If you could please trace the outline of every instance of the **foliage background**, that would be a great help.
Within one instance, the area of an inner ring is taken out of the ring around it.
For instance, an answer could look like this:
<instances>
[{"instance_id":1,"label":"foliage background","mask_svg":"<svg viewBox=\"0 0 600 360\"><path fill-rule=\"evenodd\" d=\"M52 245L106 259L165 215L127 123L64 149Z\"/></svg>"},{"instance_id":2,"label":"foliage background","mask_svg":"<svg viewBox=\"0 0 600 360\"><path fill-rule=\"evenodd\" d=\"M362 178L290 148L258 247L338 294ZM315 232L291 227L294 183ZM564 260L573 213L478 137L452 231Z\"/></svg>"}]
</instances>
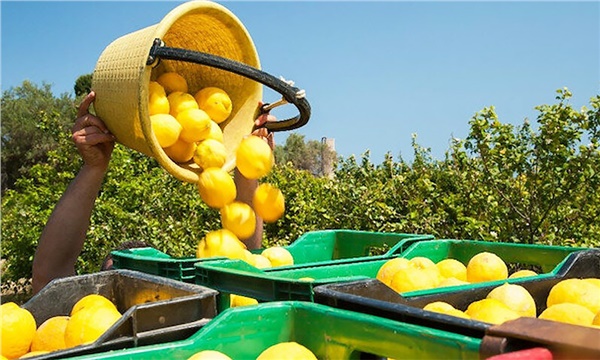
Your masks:
<instances>
[{"instance_id":1,"label":"foliage background","mask_svg":"<svg viewBox=\"0 0 600 360\"><path fill-rule=\"evenodd\" d=\"M276 147L277 165L263 181L279 185L286 199L286 213L280 221L265 226L263 246L287 245L309 230L338 229L433 234L438 238L465 239L542 244L600 246L600 150L600 96L593 96L587 108L575 109L568 103L571 95L567 89L559 89L554 104L539 106L535 124L526 120L519 126L501 123L492 107L483 109L469 120L470 134L466 139L453 139L444 159L436 159L413 138L414 160L395 159L389 153L381 164L371 163L368 151L358 158L337 158L333 176L322 176L322 161L336 154L327 154L321 143L291 133L286 143ZM54 98L47 84L37 85L25 82L21 87L5 92L2 97L2 237L3 281L30 277L33 257L41 231L57 201L79 169L81 161L70 139L70 130L78 101L66 95ZM152 159L117 144L110 167L93 213L87 240L77 264L78 273L98 272L103 257L121 242L127 240L144 240L174 257L193 256L197 242L209 231L220 228L218 212L202 203L195 186L175 180ZM84 78L75 85L80 96L85 82Z\"/></svg>"}]
</instances>

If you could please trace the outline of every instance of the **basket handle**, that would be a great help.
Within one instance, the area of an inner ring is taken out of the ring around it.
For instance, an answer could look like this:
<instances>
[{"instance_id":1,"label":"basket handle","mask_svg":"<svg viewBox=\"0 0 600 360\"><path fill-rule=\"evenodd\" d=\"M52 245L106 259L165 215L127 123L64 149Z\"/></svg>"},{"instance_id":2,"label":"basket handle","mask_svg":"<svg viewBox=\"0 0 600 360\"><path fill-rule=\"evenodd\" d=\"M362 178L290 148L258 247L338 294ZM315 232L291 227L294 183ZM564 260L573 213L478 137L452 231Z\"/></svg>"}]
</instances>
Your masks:
<instances>
[{"instance_id":1,"label":"basket handle","mask_svg":"<svg viewBox=\"0 0 600 360\"><path fill-rule=\"evenodd\" d=\"M282 95L282 99L276 103L270 104L264 104L261 108L261 113L269 112L272 108L287 103L291 103L297 108L299 115L288 119L265 123L264 127L273 132L280 131L293 130L305 125L309 120L311 111L310 106L305 97L305 91L293 86L293 83L275 77L260 70L240 62L215 55L186 49L167 47L162 40L157 38L154 42L149 54L147 65L151 65L161 59L188 61L228 71L251 79L261 83L276 91Z\"/></svg>"}]
</instances>

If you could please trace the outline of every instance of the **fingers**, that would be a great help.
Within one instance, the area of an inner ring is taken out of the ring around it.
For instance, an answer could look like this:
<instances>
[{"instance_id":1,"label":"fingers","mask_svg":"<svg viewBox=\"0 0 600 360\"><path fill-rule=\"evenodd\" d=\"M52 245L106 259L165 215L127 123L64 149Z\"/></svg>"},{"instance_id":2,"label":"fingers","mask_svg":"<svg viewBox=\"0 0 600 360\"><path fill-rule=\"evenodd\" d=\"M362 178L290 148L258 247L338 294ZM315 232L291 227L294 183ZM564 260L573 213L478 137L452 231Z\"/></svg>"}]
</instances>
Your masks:
<instances>
[{"instance_id":1,"label":"fingers","mask_svg":"<svg viewBox=\"0 0 600 360\"><path fill-rule=\"evenodd\" d=\"M76 145L95 145L99 144L104 143L114 142L116 140L112 134L101 131L98 127L93 126L89 126L73 132L72 138Z\"/></svg>"},{"instance_id":2,"label":"fingers","mask_svg":"<svg viewBox=\"0 0 600 360\"><path fill-rule=\"evenodd\" d=\"M255 121L255 126L259 127L263 125L268 122L272 122L277 121L276 117L270 114L267 113L259 115Z\"/></svg>"},{"instance_id":3,"label":"fingers","mask_svg":"<svg viewBox=\"0 0 600 360\"><path fill-rule=\"evenodd\" d=\"M95 92L91 91L83 100L78 109L77 116L78 118L88 114L88 109L91 104L95 99Z\"/></svg>"},{"instance_id":4,"label":"fingers","mask_svg":"<svg viewBox=\"0 0 600 360\"><path fill-rule=\"evenodd\" d=\"M89 114L85 114L82 116L77 118L73 127L73 132L89 127L94 127L98 128L102 132L108 134L109 131L104 122L97 117L93 115Z\"/></svg>"}]
</instances>

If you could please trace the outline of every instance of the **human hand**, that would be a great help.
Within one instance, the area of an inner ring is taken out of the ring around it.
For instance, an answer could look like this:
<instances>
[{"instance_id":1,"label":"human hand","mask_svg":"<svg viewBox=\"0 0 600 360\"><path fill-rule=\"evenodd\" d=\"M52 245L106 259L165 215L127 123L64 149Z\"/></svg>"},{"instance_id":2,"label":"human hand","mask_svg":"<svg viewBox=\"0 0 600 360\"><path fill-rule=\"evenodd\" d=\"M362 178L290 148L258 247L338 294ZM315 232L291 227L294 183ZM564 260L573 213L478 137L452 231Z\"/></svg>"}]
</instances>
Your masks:
<instances>
[{"instance_id":1,"label":"human hand","mask_svg":"<svg viewBox=\"0 0 600 360\"><path fill-rule=\"evenodd\" d=\"M276 117L268 113L264 113L259 115L254 124L256 129L252 133L252 135L258 136L264 139L268 144L273 151L275 147L274 137L272 132L269 132L267 128L262 126L266 123L277 121ZM259 103L259 106L262 106L262 103Z\"/></svg>"},{"instance_id":2,"label":"human hand","mask_svg":"<svg viewBox=\"0 0 600 360\"><path fill-rule=\"evenodd\" d=\"M78 109L77 118L72 129L72 139L84 161L85 165L101 168L105 170L108 166L115 142L115 137L109 131L101 119L89 113L89 106L95 99L95 94L92 90L83 100Z\"/></svg>"}]
</instances>

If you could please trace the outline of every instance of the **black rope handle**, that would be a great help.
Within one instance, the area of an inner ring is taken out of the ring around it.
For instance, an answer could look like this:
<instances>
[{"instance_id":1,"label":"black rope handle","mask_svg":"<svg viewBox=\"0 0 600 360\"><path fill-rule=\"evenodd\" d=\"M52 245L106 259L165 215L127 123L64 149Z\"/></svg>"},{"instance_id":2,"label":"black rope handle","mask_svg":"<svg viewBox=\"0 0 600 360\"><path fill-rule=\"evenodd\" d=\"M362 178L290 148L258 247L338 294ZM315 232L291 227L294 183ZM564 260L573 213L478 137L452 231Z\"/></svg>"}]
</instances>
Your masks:
<instances>
[{"instance_id":1,"label":"black rope handle","mask_svg":"<svg viewBox=\"0 0 600 360\"><path fill-rule=\"evenodd\" d=\"M282 131L293 130L305 125L309 121L311 110L310 106L304 95L304 91L286 82L260 70L240 62L215 55L186 49L168 47L159 39L155 39L147 61L147 65L151 65L161 59L186 61L208 66L228 71L251 79L263 84L276 91L282 95L282 101L292 104L296 107L299 113L297 116L288 119L265 123L264 127L273 132ZM264 104L260 112L268 112L268 108L269 104Z\"/></svg>"}]
</instances>

